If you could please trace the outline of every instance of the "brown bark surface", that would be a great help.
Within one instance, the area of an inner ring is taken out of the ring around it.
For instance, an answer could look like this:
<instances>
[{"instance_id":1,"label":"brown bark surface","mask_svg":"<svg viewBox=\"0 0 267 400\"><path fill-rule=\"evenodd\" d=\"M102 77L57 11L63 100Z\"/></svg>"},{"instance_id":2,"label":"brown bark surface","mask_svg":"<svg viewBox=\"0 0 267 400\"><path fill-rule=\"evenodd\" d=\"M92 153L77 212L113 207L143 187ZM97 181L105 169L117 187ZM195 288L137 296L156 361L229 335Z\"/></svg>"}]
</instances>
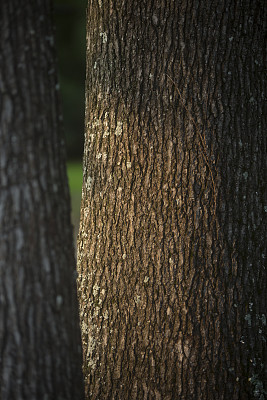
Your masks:
<instances>
[{"instance_id":1,"label":"brown bark surface","mask_svg":"<svg viewBox=\"0 0 267 400\"><path fill-rule=\"evenodd\" d=\"M83 386L81 366L81 351L74 255L70 217L70 206L63 144L59 134L61 129L60 114L58 103L58 84L56 74L53 39L54 34L51 22L51 2L47 0L23 1L10 0L0 2L0 400L76 400L83 398Z\"/></svg>"},{"instance_id":2,"label":"brown bark surface","mask_svg":"<svg viewBox=\"0 0 267 400\"><path fill-rule=\"evenodd\" d=\"M234 1L156 0L138 1L88 0L87 41L86 126L85 132L84 175L80 230L78 244L79 296L80 300L86 393L88 399L178 399L182 400L201 399L264 399L266 374L266 268L266 202L264 181L266 170L266 137L264 133L264 46L265 15L264 2L243 0Z\"/></svg>"}]
</instances>

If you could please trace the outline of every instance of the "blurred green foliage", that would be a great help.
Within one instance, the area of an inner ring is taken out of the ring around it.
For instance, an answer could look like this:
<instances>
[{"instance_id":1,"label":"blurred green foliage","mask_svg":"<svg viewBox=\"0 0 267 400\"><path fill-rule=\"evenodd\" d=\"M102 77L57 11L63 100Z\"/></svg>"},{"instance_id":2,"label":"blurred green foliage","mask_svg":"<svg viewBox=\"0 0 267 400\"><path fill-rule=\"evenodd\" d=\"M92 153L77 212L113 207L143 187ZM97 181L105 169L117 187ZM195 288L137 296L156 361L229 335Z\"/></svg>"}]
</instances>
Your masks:
<instances>
[{"instance_id":1,"label":"blurred green foliage","mask_svg":"<svg viewBox=\"0 0 267 400\"><path fill-rule=\"evenodd\" d=\"M84 98L86 47L86 30L85 25L87 0L54 0L54 15L56 30L56 46L58 61L59 74L63 112L65 137L66 138L67 154L68 159L74 160L81 160L83 151L84 121Z\"/></svg>"},{"instance_id":2,"label":"blurred green foliage","mask_svg":"<svg viewBox=\"0 0 267 400\"><path fill-rule=\"evenodd\" d=\"M81 196L82 190L82 164L79 162L72 161L67 163L67 171L68 175L71 198L72 214L71 212L72 221L74 228L74 239L76 239L78 233L80 213Z\"/></svg>"},{"instance_id":3,"label":"blurred green foliage","mask_svg":"<svg viewBox=\"0 0 267 400\"><path fill-rule=\"evenodd\" d=\"M82 185L82 164L79 162L68 162L67 165L68 174L69 184L71 192L76 193L81 193Z\"/></svg>"}]
</instances>

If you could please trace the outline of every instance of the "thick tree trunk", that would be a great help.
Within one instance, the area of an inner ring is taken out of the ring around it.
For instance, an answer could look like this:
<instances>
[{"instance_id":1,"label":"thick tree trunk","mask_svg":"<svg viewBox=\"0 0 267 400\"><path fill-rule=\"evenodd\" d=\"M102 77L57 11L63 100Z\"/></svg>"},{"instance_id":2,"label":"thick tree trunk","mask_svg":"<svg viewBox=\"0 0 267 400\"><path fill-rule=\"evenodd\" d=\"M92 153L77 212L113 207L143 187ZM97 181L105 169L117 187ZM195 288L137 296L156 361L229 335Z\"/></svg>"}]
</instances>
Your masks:
<instances>
[{"instance_id":1,"label":"thick tree trunk","mask_svg":"<svg viewBox=\"0 0 267 400\"><path fill-rule=\"evenodd\" d=\"M1 1L0 8L0 210L0 400L36 400L83 399L83 387L81 365L81 349L75 279L75 265L70 218L70 206L63 147L59 134L61 124L58 103L58 85L56 77L53 39L54 35L51 23L51 4L50 0L22 1Z\"/></svg>"},{"instance_id":2,"label":"thick tree trunk","mask_svg":"<svg viewBox=\"0 0 267 400\"><path fill-rule=\"evenodd\" d=\"M264 264L266 251L266 229L264 224L267 208L264 202L264 174L266 170L266 137L264 133L263 101L264 95L264 0L211 1L151 0L143 1L88 0L86 118L83 194L78 248L79 292L87 399L226 399L264 399L266 328L266 272Z\"/></svg>"}]
</instances>

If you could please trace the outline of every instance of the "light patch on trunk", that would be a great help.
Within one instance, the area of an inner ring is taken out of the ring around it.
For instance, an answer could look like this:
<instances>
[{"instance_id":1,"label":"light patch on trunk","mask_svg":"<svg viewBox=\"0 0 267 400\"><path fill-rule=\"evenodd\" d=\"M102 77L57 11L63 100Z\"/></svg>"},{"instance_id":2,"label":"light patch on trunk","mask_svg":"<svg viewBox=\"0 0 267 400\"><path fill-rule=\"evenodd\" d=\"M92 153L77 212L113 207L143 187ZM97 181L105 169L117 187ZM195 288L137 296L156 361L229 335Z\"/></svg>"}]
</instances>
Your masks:
<instances>
[{"instance_id":1,"label":"light patch on trunk","mask_svg":"<svg viewBox=\"0 0 267 400\"><path fill-rule=\"evenodd\" d=\"M100 35L102 38L102 42L103 44L107 43L107 39L108 41L107 37L107 33L105 32L101 32Z\"/></svg>"},{"instance_id":2,"label":"light patch on trunk","mask_svg":"<svg viewBox=\"0 0 267 400\"><path fill-rule=\"evenodd\" d=\"M122 122L120 121L118 121L115 131L115 135L117 136L121 136L122 134Z\"/></svg>"}]
</instances>

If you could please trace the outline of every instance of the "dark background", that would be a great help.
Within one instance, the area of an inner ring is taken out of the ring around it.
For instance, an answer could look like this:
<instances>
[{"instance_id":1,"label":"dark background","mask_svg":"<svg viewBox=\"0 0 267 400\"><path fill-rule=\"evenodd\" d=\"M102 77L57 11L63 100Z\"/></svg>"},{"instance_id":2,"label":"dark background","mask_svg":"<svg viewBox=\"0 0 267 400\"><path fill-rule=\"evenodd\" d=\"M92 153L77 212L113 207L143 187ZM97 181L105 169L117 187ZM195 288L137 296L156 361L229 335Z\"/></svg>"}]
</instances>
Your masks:
<instances>
[{"instance_id":1,"label":"dark background","mask_svg":"<svg viewBox=\"0 0 267 400\"><path fill-rule=\"evenodd\" d=\"M58 61L58 65L64 121L64 129L67 148L67 154L68 160L75 161L82 161L84 126L84 94L85 72L86 48L86 36L85 23L87 0L54 0L54 21L56 29L56 48Z\"/></svg>"},{"instance_id":2,"label":"dark background","mask_svg":"<svg viewBox=\"0 0 267 400\"><path fill-rule=\"evenodd\" d=\"M71 197L72 215L72 221L74 228L74 244L76 241L76 237L78 233L80 213L80 209L82 185L82 163L83 149L84 127L85 71L86 53L86 12L87 0L53 0L54 12L54 22L56 30L56 47L60 85L61 100L63 112L64 124L64 132L67 154L67 170Z\"/></svg>"}]
</instances>

